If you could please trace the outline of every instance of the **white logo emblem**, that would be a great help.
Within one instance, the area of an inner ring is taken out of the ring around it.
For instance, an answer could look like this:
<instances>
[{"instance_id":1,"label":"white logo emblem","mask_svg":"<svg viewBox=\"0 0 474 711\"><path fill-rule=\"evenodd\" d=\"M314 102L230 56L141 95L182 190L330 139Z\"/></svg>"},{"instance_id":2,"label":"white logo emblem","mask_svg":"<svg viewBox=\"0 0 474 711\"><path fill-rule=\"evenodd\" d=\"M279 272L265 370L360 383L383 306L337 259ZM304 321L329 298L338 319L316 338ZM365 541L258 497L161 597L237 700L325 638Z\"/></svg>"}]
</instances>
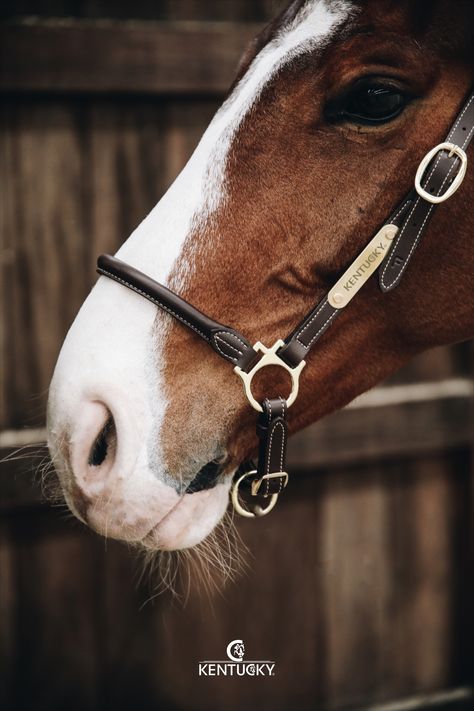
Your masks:
<instances>
[{"instance_id":1,"label":"white logo emblem","mask_svg":"<svg viewBox=\"0 0 474 711\"><path fill-rule=\"evenodd\" d=\"M199 676L275 676L275 662L266 660L253 661L244 661L245 647L243 640L237 639L232 641L226 646L226 652L229 660L215 661L208 660L199 662Z\"/></svg>"},{"instance_id":2,"label":"white logo emblem","mask_svg":"<svg viewBox=\"0 0 474 711\"><path fill-rule=\"evenodd\" d=\"M243 661L243 659L245 652L245 646L242 640L234 640L228 644L226 651L228 656L231 661L239 662Z\"/></svg>"}]
</instances>

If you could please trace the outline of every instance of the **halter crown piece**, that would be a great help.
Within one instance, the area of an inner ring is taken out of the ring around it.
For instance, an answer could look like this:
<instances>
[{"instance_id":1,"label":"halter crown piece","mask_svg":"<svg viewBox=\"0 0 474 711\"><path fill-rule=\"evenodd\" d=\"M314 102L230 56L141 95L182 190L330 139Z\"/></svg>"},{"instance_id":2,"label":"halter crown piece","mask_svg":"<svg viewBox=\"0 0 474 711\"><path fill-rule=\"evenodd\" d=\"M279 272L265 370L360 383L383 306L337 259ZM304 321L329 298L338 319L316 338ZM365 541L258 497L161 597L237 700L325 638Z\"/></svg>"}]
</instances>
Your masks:
<instances>
[{"instance_id":1,"label":"halter crown piece","mask_svg":"<svg viewBox=\"0 0 474 711\"><path fill-rule=\"evenodd\" d=\"M438 205L448 200L461 185L467 170L466 150L474 135L474 93L470 94L444 142L431 149L420 163L415 180L415 187L407 194L375 236L347 269L334 286L285 340L278 340L270 349L258 342L252 346L247 339L234 329L216 322L164 286L120 260L108 255L101 255L98 260L97 271L141 295L172 316L208 343L215 352L234 366L234 372L242 379L245 392L251 406L258 412L257 433L259 442L258 463L249 470L246 463L241 464L235 476L231 491L231 499L236 512L245 517L263 516L273 509L281 492L288 482L285 461L287 438L287 411L297 398L300 374L305 365L305 357L336 318L375 271L379 272L379 287L385 293L397 287ZM252 393L252 379L259 370L270 365L282 367L291 376L292 390L288 398L265 399L259 403ZM243 505L239 492L243 486L252 497L263 497L267 506L253 505L252 510Z\"/></svg>"}]
</instances>

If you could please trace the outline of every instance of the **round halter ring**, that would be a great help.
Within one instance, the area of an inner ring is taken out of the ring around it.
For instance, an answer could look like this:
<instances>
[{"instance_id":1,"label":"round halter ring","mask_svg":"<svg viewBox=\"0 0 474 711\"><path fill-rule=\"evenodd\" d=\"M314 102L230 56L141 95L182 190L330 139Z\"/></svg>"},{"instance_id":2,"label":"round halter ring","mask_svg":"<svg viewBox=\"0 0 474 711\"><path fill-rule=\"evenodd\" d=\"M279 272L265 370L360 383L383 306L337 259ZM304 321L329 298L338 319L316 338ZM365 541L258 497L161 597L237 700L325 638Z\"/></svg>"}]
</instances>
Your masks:
<instances>
[{"instance_id":1,"label":"round halter ring","mask_svg":"<svg viewBox=\"0 0 474 711\"><path fill-rule=\"evenodd\" d=\"M245 392L251 406L258 412L263 412L262 407L252 394L251 385L252 380L256 373L263 368L272 365L280 366L289 373L292 383L292 390L289 396L286 400L286 404L288 408L294 403L298 394L299 386L299 376L306 363L303 359L295 368L292 368L278 356L277 351L286 344L279 338L271 348L268 348L260 342L255 343L254 350L263 354L261 358L248 373L244 371L238 366L234 367L234 372L242 379Z\"/></svg>"},{"instance_id":2,"label":"round halter ring","mask_svg":"<svg viewBox=\"0 0 474 711\"><path fill-rule=\"evenodd\" d=\"M255 506L253 511L243 507L240 502L239 493L239 488L242 482L247 478L253 476L257 473L257 470L252 470L241 475L232 485L231 490L231 498L234 509L240 515L247 518L261 517L269 513L275 506L277 502L279 493L275 493L271 495L268 506L265 509L258 505Z\"/></svg>"}]
</instances>

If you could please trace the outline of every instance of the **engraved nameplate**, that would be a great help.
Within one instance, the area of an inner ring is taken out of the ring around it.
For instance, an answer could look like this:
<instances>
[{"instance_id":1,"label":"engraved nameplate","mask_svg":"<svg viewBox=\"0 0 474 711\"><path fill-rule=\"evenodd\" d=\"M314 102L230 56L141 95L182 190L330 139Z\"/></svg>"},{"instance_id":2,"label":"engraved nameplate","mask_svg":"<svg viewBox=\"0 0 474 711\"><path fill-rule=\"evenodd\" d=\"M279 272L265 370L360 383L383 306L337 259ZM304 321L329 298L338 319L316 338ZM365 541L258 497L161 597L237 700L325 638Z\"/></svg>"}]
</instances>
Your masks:
<instances>
[{"instance_id":1,"label":"engraved nameplate","mask_svg":"<svg viewBox=\"0 0 474 711\"><path fill-rule=\"evenodd\" d=\"M391 224L387 224L380 230L365 248L358 256L330 291L328 295L328 301L335 309L340 309L345 307L370 277L377 269L390 251L394 239L398 232L398 226Z\"/></svg>"}]
</instances>

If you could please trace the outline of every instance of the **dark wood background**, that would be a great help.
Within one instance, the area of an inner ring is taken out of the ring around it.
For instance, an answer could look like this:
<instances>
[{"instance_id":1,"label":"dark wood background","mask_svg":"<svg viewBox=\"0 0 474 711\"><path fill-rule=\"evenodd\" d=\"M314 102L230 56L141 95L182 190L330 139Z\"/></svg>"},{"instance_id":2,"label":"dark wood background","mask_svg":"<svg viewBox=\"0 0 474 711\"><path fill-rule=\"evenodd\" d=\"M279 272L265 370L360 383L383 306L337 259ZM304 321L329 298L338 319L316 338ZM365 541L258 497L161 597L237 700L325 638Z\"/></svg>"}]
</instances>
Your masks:
<instances>
[{"instance_id":1,"label":"dark wood background","mask_svg":"<svg viewBox=\"0 0 474 711\"><path fill-rule=\"evenodd\" d=\"M248 572L210 601L193 592L184 607L167 593L154 598L154 580L138 582L140 563L126 546L99 538L44 501L35 471L39 459L5 461L0 468L0 709L82 710L173 709L196 711L403 708L398 700L416 696L424 709L444 698L441 708L471 707L474 657L472 481L472 363L469 344L429 352L359 402L293 438L291 486L273 516L258 522L239 521L239 530L250 551ZM155 203L182 167L222 98L246 41L281 3L270 0L65 0L7 0L0 6L1 184L0 280L0 457L10 457L17 447L42 441L47 387L62 339L93 281L96 254L115 250ZM197 677L198 660L224 658L228 641L243 638L249 658L275 659L278 673L271 679L205 679Z\"/></svg>"}]
</instances>

